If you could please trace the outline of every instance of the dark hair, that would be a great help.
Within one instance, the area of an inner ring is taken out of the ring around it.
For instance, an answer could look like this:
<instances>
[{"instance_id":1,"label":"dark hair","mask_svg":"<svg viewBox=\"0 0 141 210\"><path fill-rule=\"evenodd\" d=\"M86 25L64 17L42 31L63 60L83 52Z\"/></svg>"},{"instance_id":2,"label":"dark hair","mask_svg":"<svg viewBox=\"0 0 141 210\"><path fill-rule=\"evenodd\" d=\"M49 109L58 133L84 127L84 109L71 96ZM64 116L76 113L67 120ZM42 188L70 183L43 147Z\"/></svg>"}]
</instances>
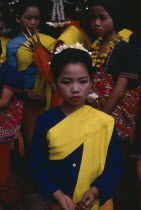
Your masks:
<instances>
[{"instance_id":1,"label":"dark hair","mask_svg":"<svg viewBox=\"0 0 141 210\"><path fill-rule=\"evenodd\" d=\"M17 3L15 3L14 8L13 14L11 18L11 20L12 20L10 25L11 25L12 30L11 31L11 38L13 38L17 36L20 31L20 23L19 25L15 19L15 18L17 15L20 19L21 17L24 13L27 8L30 7L34 7L34 6L38 8L40 11L41 16L40 19L40 28L43 24L42 10L41 12L42 8L41 6L43 5L40 3L39 4L39 0L21 0Z\"/></svg>"},{"instance_id":2,"label":"dark hair","mask_svg":"<svg viewBox=\"0 0 141 210\"><path fill-rule=\"evenodd\" d=\"M89 54L85 51L77 49L69 48L62 51L62 52L58 54L54 54L51 59L51 67L53 74L55 83L56 82L63 68L66 64L73 63L79 63L79 62L84 64L87 68L89 74L91 79L91 77L93 68L92 64L92 60Z\"/></svg>"},{"instance_id":3,"label":"dark hair","mask_svg":"<svg viewBox=\"0 0 141 210\"><path fill-rule=\"evenodd\" d=\"M71 4L67 4L69 3L64 2L64 9L65 17L68 18L72 18L72 20L77 20L78 19L76 9L77 1Z\"/></svg>"},{"instance_id":4,"label":"dark hair","mask_svg":"<svg viewBox=\"0 0 141 210\"><path fill-rule=\"evenodd\" d=\"M1 7L0 8L0 12L2 13L2 17L4 21L6 16L5 14L5 10Z\"/></svg>"},{"instance_id":5,"label":"dark hair","mask_svg":"<svg viewBox=\"0 0 141 210\"><path fill-rule=\"evenodd\" d=\"M127 11L126 6L126 4L122 2L124 1L122 0L87 0L87 5L89 9L92 7L96 5L100 5L106 10L113 20L114 27L117 32L121 30L125 27L126 23L126 9Z\"/></svg>"},{"instance_id":6,"label":"dark hair","mask_svg":"<svg viewBox=\"0 0 141 210\"><path fill-rule=\"evenodd\" d=\"M0 11L3 15L3 9L4 8L0 7Z\"/></svg>"},{"instance_id":7,"label":"dark hair","mask_svg":"<svg viewBox=\"0 0 141 210\"><path fill-rule=\"evenodd\" d=\"M41 8L40 4L38 0L23 0L18 3L17 4L15 8L15 12L14 10L15 15L18 15L20 17L24 14L25 10L29 7L34 6L39 8L40 11L41 9Z\"/></svg>"},{"instance_id":8,"label":"dark hair","mask_svg":"<svg viewBox=\"0 0 141 210\"><path fill-rule=\"evenodd\" d=\"M2 7L0 7L1 17L0 17L3 22L3 24L1 28L1 30L5 29L9 29L10 27L10 17L9 13L8 15L9 11L5 6L4 4L2 9ZM5 32L7 33L3 33L3 36L9 37L9 32Z\"/></svg>"}]
</instances>

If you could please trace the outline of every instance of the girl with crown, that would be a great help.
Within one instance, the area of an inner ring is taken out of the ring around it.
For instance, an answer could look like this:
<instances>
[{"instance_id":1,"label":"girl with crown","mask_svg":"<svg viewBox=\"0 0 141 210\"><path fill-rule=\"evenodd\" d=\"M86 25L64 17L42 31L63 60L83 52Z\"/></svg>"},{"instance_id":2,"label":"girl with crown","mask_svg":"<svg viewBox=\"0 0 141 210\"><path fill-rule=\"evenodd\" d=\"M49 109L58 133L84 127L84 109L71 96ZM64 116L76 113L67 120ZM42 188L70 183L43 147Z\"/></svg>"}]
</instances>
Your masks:
<instances>
[{"instance_id":1,"label":"girl with crown","mask_svg":"<svg viewBox=\"0 0 141 210\"><path fill-rule=\"evenodd\" d=\"M75 49L76 45L68 47L65 44L62 48L60 47L53 56L51 60L51 67L54 78L54 86L58 91L63 100L62 105L54 108L44 113L37 119L31 144L29 155L29 171L36 188L44 200L48 200L47 209L58 210L64 209L69 210L100 210L113 209L112 199L114 189L120 178L122 171L122 162L121 155L119 151L119 143L116 132L114 130L114 119L110 116L89 106L85 105L85 101L91 88L92 60L88 52L82 47L79 49Z\"/></svg>"}]
</instances>

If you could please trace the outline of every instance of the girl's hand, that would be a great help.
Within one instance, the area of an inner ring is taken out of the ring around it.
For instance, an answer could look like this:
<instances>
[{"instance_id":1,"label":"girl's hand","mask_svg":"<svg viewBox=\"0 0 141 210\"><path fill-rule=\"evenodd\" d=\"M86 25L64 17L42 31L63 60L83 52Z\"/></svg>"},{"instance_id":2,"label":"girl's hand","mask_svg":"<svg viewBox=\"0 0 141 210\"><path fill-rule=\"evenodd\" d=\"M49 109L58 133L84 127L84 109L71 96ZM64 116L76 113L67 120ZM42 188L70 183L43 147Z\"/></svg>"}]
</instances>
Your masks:
<instances>
[{"instance_id":1,"label":"girl's hand","mask_svg":"<svg viewBox=\"0 0 141 210\"><path fill-rule=\"evenodd\" d=\"M45 99L45 95L43 94L38 94L38 95L33 92L33 89L29 89L25 88L24 90L27 96L31 99L40 101L44 101Z\"/></svg>"},{"instance_id":2,"label":"girl's hand","mask_svg":"<svg viewBox=\"0 0 141 210\"><path fill-rule=\"evenodd\" d=\"M94 203L94 200L98 197L99 193L97 188L96 187L92 187L91 189L84 193L82 200L77 204L77 208L75 209L80 210L89 210L93 207Z\"/></svg>"},{"instance_id":3,"label":"girl's hand","mask_svg":"<svg viewBox=\"0 0 141 210\"><path fill-rule=\"evenodd\" d=\"M43 47L42 43L41 42L37 31L35 27L35 33L36 39L34 38L27 26L26 27L28 35L26 34L22 31L21 31L27 39L29 43L30 44L26 44L20 41L19 41L24 47L28 48L29 51L34 52L38 50L39 48Z\"/></svg>"},{"instance_id":4,"label":"girl's hand","mask_svg":"<svg viewBox=\"0 0 141 210\"><path fill-rule=\"evenodd\" d=\"M76 205L69 196L65 195L61 190L56 191L53 195L54 198L56 199L63 210L75 210L76 209Z\"/></svg>"},{"instance_id":5,"label":"girl's hand","mask_svg":"<svg viewBox=\"0 0 141 210\"><path fill-rule=\"evenodd\" d=\"M3 88L2 95L0 97L0 109L3 109L8 108L8 107L10 104L12 100L13 94L14 96L14 91L6 88Z\"/></svg>"}]
</instances>

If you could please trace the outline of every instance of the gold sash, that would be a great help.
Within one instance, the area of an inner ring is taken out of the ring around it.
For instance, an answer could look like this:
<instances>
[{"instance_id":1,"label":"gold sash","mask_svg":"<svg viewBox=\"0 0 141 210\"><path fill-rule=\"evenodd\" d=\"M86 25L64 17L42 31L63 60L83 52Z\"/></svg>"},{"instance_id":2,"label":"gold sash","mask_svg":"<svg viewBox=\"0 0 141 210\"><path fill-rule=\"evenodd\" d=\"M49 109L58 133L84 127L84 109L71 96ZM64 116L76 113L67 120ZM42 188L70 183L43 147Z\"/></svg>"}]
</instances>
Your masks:
<instances>
[{"instance_id":1,"label":"gold sash","mask_svg":"<svg viewBox=\"0 0 141 210\"><path fill-rule=\"evenodd\" d=\"M84 48L89 49L91 49L91 44L90 42L84 33L76 27L74 26L70 26L66 28L62 31L62 32L61 36L58 38L58 42L60 40L64 42L64 44L69 45L67 46L74 44L76 44L78 42L82 44L83 44Z\"/></svg>"},{"instance_id":2,"label":"gold sash","mask_svg":"<svg viewBox=\"0 0 141 210\"><path fill-rule=\"evenodd\" d=\"M73 197L74 202L77 203L81 200L83 195L86 191L90 189L91 184L103 171L105 164L108 147L111 137L113 131L114 123L114 119L110 116L102 112L92 108L86 105L84 106L67 117L58 124L49 130L47 134L47 138L49 151L49 159L54 160L60 160L66 158L70 154L82 144L83 144L83 154L80 169L76 186ZM92 210L97 210L99 205L99 199L96 199Z\"/></svg>"},{"instance_id":3,"label":"gold sash","mask_svg":"<svg viewBox=\"0 0 141 210\"><path fill-rule=\"evenodd\" d=\"M23 46L21 46L18 50L16 55L17 59L17 67L19 71L22 71L27 69L33 61L32 55L33 53L29 51ZM53 50L56 43L56 39L53 38L47 35L39 33L38 35L39 35L41 42L44 47L50 51L52 51ZM26 40L25 44L29 44L28 40L27 42ZM32 36L36 39L36 35Z\"/></svg>"},{"instance_id":4,"label":"gold sash","mask_svg":"<svg viewBox=\"0 0 141 210\"><path fill-rule=\"evenodd\" d=\"M122 38L124 41L128 43L130 39L130 35L134 33L132 31L127 29L124 29L122 30L118 33Z\"/></svg>"},{"instance_id":5,"label":"gold sash","mask_svg":"<svg viewBox=\"0 0 141 210\"><path fill-rule=\"evenodd\" d=\"M47 107L48 109L51 99L51 85L45 81L45 80L42 75L40 71L37 71L36 81L35 83L34 92L35 94L39 94L45 92L46 94L46 101ZM22 71L27 69L33 61L32 55L33 53L29 51L23 46L21 46L17 52L16 57L17 55L17 66L19 71ZM53 51L54 47L56 43L56 39L53 38L47 35L45 35L40 33L37 35L39 35L41 42L44 47L50 51ZM25 44L29 44L28 40L27 42L26 40ZM33 37L36 39L36 38L35 34Z\"/></svg>"}]
</instances>

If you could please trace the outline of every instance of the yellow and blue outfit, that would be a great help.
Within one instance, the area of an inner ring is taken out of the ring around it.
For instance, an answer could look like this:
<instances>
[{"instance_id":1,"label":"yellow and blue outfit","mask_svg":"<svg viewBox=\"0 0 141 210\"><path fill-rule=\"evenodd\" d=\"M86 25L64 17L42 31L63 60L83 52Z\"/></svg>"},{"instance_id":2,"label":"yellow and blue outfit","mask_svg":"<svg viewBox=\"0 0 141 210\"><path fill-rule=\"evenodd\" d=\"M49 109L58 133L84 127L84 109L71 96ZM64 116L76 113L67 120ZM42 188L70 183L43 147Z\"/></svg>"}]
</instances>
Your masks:
<instances>
[{"instance_id":1,"label":"yellow and blue outfit","mask_svg":"<svg viewBox=\"0 0 141 210\"><path fill-rule=\"evenodd\" d=\"M136 38L133 31L132 31L128 29L124 29L126 28L123 29L117 33L122 37L123 40L131 45L135 48L137 48L137 43Z\"/></svg>"},{"instance_id":2,"label":"yellow and blue outfit","mask_svg":"<svg viewBox=\"0 0 141 210\"><path fill-rule=\"evenodd\" d=\"M16 56L17 52L18 51L20 47L20 42L18 41L24 42L28 41L27 40L25 36L21 33L19 33L17 37L11 40L8 44L6 50L7 63L8 63L15 68L17 68L17 60ZM23 74L24 80L24 87L27 88L34 88L36 77L37 72L37 68L35 64L35 63L31 62L33 63L27 67L24 71L21 71L22 76Z\"/></svg>"},{"instance_id":3,"label":"yellow and blue outfit","mask_svg":"<svg viewBox=\"0 0 141 210\"><path fill-rule=\"evenodd\" d=\"M6 47L7 45L10 41L10 39L6 37L0 36L1 47L2 49L1 48L2 52L0 56L0 60L3 60L1 61L6 62Z\"/></svg>"},{"instance_id":4,"label":"yellow and blue outfit","mask_svg":"<svg viewBox=\"0 0 141 210\"><path fill-rule=\"evenodd\" d=\"M48 85L41 74L38 70L38 69L32 58L33 53L29 51L23 46L22 47L19 41L20 41L26 44L30 44L29 43L26 37L21 33L19 33L17 37L12 40L7 46L7 62L11 65L18 68L19 72L24 76L24 88L28 90L31 89L36 95L40 95L44 96L45 95L50 96L51 87ZM46 104L44 103L40 103L40 100L36 99L37 100L32 100L27 94L24 100L24 108L22 124L22 133L24 140L25 141L27 145L29 145L31 141L34 125L37 117L45 110ZM53 50L55 42L55 39L49 36L39 33L39 36L42 43L44 47L46 47L49 51Z\"/></svg>"},{"instance_id":5,"label":"yellow and blue outfit","mask_svg":"<svg viewBox=\"0 0 141 210\"><path fill-rule=\"evenodd\" d=\"M119 142L116 134L113 130L113 118L104 113L87 106L83 107L67 117L65 115L62 111L60 105L42 114L38 119L35 126L33 137L29 154L29 166L30 174L37 189L44 200L50 199L53 193L60 189L66 194L72 198L76 203L80 201L84 192L88 190L92 186L96 186L100 193L99 200L95 201L96 205L92 209L98 209L98 206L105 204L105 202L113 197L113 192L122 172L122 161L119 149ZM87 114L93 116L94 121L92 120L86 122ZM95 120L96 124L92 124ZM92 135L89 131L92 130ZM72 126L77 124L79 126ZM85 128L84 125L88 125ZM90 181L90 183L86 182Z\"/></svg>"}]
</instances>

